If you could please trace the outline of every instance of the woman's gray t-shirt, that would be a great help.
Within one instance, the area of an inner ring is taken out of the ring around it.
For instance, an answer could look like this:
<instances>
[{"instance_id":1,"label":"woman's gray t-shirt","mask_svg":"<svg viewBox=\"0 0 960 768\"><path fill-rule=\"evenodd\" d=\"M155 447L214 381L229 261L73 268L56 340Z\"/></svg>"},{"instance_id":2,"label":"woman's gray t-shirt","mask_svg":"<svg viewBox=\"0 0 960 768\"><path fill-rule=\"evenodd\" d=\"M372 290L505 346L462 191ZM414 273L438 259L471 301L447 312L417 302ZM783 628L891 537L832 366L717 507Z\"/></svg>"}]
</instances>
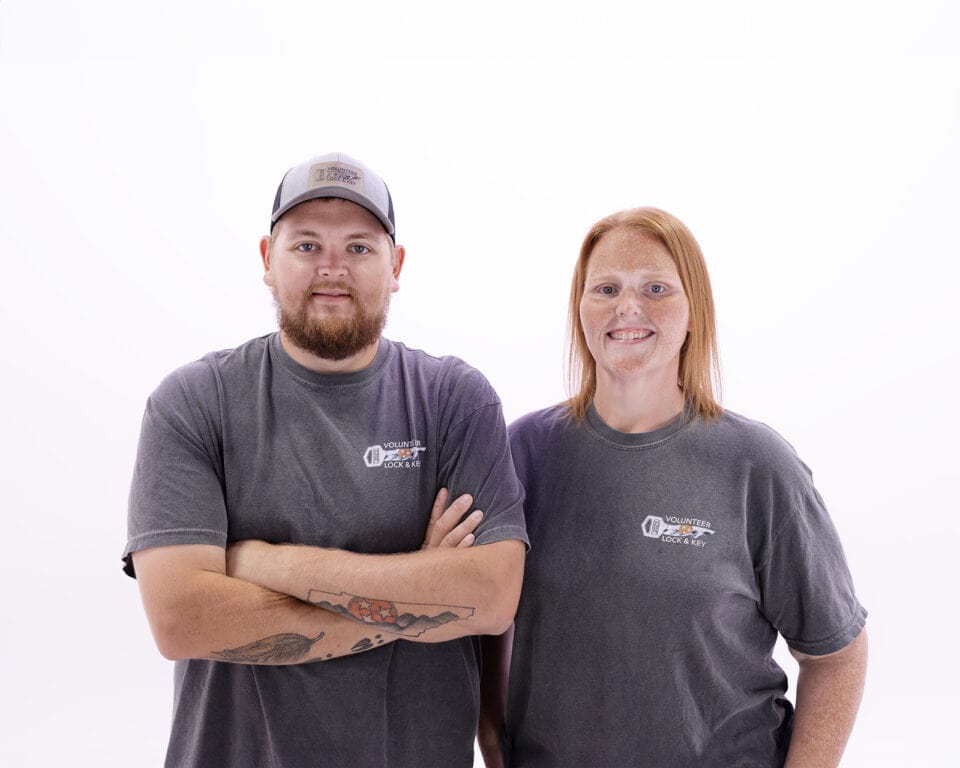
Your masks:
<instances>
[{"instance_id":1,"label":"woman's gray t-shirt","mask_svg":"<svg viewBox=\"0 0 960 768\"><path fill-rule=\"evenodd\" d=\"M729 412L709 423L685 413L658 431L629 435L609 428L591 407L585 424L576 424L561 406L526 415L510 426L512 452L526 495L524 506L530 544L516 625L510 681L505 748L513 768L538 766L753 767L780 765L788 743L792 709L785 695L788 680L770 656L779 632L799 652L821 656L851 643L864 625L866 613L858 603L839 540L807 468L784 440L768 427Z\"/></svg>"}]
</instances>

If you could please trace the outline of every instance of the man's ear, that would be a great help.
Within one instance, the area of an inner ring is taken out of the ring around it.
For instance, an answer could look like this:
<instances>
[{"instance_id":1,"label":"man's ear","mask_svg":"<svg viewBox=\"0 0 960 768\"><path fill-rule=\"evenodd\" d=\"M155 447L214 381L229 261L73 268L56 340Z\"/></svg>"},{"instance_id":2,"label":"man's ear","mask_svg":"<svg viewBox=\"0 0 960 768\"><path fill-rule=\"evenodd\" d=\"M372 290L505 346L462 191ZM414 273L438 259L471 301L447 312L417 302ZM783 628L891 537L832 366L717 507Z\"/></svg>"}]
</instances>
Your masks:
<instances>
[{"instance_id":1,"label":"man's ear","mask_svg":"<svg viewBox=\"0 0 960 768\"><path fill-rule=\"evenodd\" d=\"M263 282L268 286L273 287L273 276L271 270L271 255L270 248L272 244L271 237L264 235L260 241L260 250L262 262L264 267Z\"/></svg>"},{"instance_id":2,"label":"man's ear","mask_svg":"<svg viewBox=\"0 0 960 768\"><path fill-rule=\"evenodd\" d=\"M405 257L405 248L401 245L394 246L393 269L393 278L391 291L395 292L399 290L399 278L403 265Z\"/></svg>"}]
</instances>

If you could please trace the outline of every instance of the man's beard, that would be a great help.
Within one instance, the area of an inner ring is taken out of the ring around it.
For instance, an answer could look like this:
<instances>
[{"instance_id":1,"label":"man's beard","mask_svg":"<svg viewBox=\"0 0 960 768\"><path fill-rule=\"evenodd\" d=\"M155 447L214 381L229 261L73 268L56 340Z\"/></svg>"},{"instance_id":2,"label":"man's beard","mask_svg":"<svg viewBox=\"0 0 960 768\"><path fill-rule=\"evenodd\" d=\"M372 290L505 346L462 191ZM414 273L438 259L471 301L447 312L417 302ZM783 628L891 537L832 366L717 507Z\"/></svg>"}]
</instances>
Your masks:
<instances>
[{"instance_id":1,"label":"man's beard","mask_svg":"<svg viewBox=\"0 0 960 768\"><path fill-rule=\"evenodd\" d=\"M320 319L311 316L308 310L309 299L300 303L296 308L284 308L274 287L273 292L280 330L298 347L322 359L339 361L355 355L378 341L387 319L388 300L378 307L367 308L357 301L356 295L351 291L351 299L356 303L356 312L352 318L331 317Z\"/></svg>"}]
</instances>

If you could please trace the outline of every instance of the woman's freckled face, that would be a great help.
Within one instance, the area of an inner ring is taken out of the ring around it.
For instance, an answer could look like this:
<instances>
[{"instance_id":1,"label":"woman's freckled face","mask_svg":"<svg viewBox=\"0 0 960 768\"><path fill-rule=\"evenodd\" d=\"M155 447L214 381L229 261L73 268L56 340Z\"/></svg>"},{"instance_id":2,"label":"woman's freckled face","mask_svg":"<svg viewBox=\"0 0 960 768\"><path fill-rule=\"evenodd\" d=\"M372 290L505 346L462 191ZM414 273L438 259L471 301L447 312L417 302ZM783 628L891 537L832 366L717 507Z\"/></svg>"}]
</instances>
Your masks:
<instances>
[{"instance_id":1,"label":"woman's freckled face","mask_svg":"<svg viewBox=\"0 0 960 768\"><path fill-rule=\"evenodd\" d=\"M666 247L657 239L639 231L622 228L606 233L595 245L588 262L583 297L580 304L580 317L589 350L597 365L598 381L604 377L654 376L666 386L676 389L680 350L686 338L689 321L689 306L677 269Z\"/></svg>"}]
</instances>

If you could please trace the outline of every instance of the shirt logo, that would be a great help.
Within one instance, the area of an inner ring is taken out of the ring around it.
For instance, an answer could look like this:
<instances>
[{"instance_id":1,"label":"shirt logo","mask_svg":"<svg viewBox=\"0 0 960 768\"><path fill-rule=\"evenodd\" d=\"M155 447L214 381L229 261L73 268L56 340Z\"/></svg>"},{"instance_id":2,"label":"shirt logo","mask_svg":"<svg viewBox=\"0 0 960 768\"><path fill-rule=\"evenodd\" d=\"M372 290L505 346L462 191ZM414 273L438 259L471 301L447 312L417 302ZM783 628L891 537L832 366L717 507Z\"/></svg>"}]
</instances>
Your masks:
<instances>
[{"instance_id":1,"label":"shirt logo","mask_svg":"<svg viewBox=\"0 0 960 768\"><path fill-rule=\"evenodd\" d=\"M413 441L390 442L380 445L374 445L367 448L363 455L364 464L370 468L384 467L389 468L413 468L421 466L420 454L427 450L418 439Z\"/></svg>"},{"instance_id":2,"label":"shirt logo","mask_svg":"<svg viewBox=\"0 0 960 768\"><path fill-rule=\"evenodd\" d=\"M644 536L661 540L668 543L693 546L702 548L706 547L708 537L716 533L709 521L697 519L668 516L664 519L658 516L648 515L640 526Z\"/></svg>"}]
</instances>

